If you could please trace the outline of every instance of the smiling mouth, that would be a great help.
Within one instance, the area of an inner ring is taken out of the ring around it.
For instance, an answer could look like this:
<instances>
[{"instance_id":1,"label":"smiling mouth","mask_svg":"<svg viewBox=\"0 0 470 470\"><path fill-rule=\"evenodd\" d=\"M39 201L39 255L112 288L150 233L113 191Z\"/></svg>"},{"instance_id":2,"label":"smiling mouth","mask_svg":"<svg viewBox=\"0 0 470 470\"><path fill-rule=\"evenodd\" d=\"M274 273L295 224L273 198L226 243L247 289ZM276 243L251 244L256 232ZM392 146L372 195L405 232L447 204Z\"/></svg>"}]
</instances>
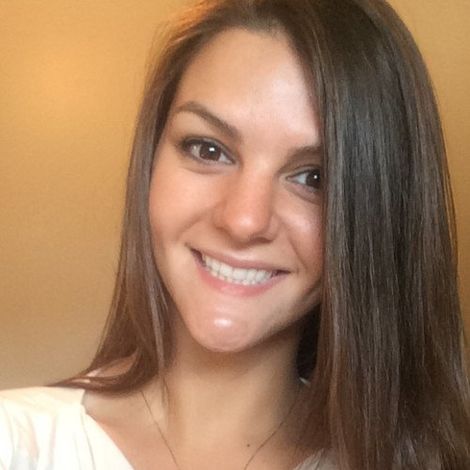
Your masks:
<instances>
[{"instance_id":1,"label":"smiling mouth","mask_svg":"<svg viewBox=\"0 0 470 470\"><path fill-rule=\"evenodd\" d=\"M200 263L210 275L223 281L237 285L252 286L264 284L274 277L282 273L283 272L277 270L271 271L253 268L244 268L234 267L221 261L199 252L195 252Z\"/></svg>"}]
</instances>

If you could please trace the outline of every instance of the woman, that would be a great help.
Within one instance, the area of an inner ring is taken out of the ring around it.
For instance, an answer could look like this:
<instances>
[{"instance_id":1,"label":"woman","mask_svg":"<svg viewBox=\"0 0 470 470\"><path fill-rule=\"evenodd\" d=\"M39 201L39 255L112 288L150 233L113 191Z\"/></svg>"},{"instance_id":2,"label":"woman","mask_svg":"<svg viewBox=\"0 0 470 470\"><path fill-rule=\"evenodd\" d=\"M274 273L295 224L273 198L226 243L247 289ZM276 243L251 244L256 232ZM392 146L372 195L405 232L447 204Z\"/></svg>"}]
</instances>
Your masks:
<instances>
[{"instance_id":1,"label":"woman","mask_svg":"<svg viewBox=\"0 0 470 470\"><path fill-rule=\"evenodd\" d=\"M428 74L411 36L389 6L381 0L215 0L194 5L176 25L147 87L137 128L130 170L121 254L114 298L102 345L87 371L55 387L3 392L0 434L0 461L5 468L234 469L464 469L470 466L470 430L468 384L462 357L462 330L457 289L452 205L441 128Z\"/></svg>"}]
</instances>

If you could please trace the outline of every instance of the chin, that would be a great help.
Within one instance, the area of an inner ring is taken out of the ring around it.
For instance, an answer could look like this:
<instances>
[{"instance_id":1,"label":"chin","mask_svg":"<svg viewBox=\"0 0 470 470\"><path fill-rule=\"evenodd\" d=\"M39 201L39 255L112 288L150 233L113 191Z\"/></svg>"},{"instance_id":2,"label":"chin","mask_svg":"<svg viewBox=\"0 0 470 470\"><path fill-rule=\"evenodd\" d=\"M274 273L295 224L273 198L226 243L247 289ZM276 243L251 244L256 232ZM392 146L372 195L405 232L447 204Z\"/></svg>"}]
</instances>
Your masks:
<instances>
[{"instance_id":1,"label":"chin","mask_svg":"<svg viewBox=\"0 0 470 470\"><path fill-rule=\"evenodd\" d=\"M205 350L209 352L227 354L235 354L250 350L265 343L269 343L273 340L275 341L285 334L290 335L295 327L295 324L283 327L279 326L279 330L272 325L268 327L268 322L257 322L255 324L240 318L229 318L225 317L211 318L211 321L201 321L200 316L197 321L192 322L191 319L183 320L187 332L192 340Z\"/></svg>"},{"instance_id":2,"label":"chin","mask_svg":"<svg viewBox=\"0 0 470 470\"><path fill-rule=\"evenodd\" d=\"M199 343L205 350L212 353L225 354L233 354L240 353L248 349L249 349L249 345L245 344L223 344L219 342L218 343L208 342L203 343Z\"/></svg>"},{"instance_id":3,"label":"chin","mask_svg":"<svg viewBox=\"0 0 470 470\"><path fill-rule=\"evenodd\" d=\"M202 325L198 325L193 328L189 325L189 333L196 342L205 349L212 352L223 353L236 353L250 348L255 341L251 340L249 334L245 325L220 319L215 321L208 328L201 328Z\"/></svg>"}]
</instances>

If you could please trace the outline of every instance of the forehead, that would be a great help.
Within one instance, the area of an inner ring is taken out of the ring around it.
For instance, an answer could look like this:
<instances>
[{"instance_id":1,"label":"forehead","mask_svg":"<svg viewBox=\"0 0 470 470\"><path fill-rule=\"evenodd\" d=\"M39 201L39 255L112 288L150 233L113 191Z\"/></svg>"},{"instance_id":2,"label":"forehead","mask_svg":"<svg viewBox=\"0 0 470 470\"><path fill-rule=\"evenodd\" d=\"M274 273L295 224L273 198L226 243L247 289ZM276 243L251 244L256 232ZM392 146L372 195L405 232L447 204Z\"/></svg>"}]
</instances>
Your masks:
<instances>
[{"instance_id":1,"label":"forehead","mask_svg":"<svg viewBox=\"0 0 470 470\"><path fill-rule=\"evenodd\" d=\"M173 106L178 107L186 101L196 101L221 114L223 118L249 134L251 130L269 127L281 133L298 134L315 141L319 140L317 122L314 110L314 100L313 91L306 80L302 66L285 35L280 32L256 32L235 28L218 34L198 52L184 73Z\"/></svg>"}]
</instances>

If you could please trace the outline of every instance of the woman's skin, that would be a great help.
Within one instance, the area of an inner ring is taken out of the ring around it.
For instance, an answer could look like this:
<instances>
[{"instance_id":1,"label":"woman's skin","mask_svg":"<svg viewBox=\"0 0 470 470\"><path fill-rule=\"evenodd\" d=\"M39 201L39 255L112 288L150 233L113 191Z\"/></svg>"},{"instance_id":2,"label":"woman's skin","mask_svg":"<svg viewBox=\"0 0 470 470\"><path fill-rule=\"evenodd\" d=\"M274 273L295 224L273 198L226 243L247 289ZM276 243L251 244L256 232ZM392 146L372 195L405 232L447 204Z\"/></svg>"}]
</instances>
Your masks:
<instances>
[{"instance_id":1,"label":"woman's skin","mask_svg":"<svg viewBox=\"0 0 470 470\"><path fill-rule=\"evenodd\" d=\"M171 308L175 342L174 357L166 377L168 394L164 394L157 380L144 390L159 423L182 469L241 470L260 444L281 421L293 403L301 397L301 386L296 373L295 360L303 319L308 311L320 302L323 245L322 238L321 142L314 106L301 67L286 38L280 33L257 33L234 28L218 35L198 53L183 76L156 154L151 184L149 212L157 267L173 301ZM115 398L105 397L86 392L85 405L89 413L113 439L136 469L176 468L138 393ZM301 406L298 402L286 423L254 459L249 469L289 469L306 457L304 453L292 459L293 442L298 438L297 424ZM243 270L224 274L240 279L218 279L204 264L203 255Z\"/></svg>"}]
</instances>

